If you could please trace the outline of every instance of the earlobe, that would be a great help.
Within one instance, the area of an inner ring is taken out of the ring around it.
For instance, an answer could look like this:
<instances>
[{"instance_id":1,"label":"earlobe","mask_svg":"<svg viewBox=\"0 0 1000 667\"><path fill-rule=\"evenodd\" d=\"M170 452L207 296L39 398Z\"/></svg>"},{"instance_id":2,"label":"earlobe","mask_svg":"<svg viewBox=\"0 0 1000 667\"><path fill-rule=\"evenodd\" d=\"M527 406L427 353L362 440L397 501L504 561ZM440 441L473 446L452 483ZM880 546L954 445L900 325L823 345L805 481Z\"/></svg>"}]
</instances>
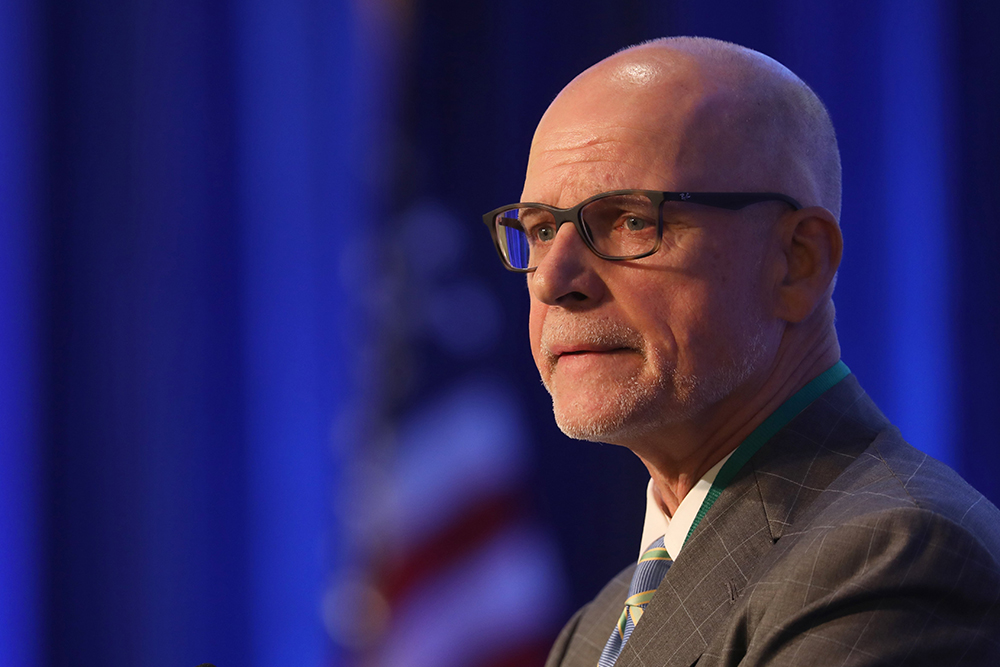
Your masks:
<instances>
[{"instance_id":1,"label":"earlobe","mask_svg":"<svg viewBox=\"0 0 1000 667\"><path fill-rule=\"evenodd\" d=\"M792 213L782 224L782 246L784 273L778 286L778 317L792 323L797 323L806 319L829 297L842 256L843 242L839 226L832 213L823 207L809 207Z\"/></svg>"}]
</instances>

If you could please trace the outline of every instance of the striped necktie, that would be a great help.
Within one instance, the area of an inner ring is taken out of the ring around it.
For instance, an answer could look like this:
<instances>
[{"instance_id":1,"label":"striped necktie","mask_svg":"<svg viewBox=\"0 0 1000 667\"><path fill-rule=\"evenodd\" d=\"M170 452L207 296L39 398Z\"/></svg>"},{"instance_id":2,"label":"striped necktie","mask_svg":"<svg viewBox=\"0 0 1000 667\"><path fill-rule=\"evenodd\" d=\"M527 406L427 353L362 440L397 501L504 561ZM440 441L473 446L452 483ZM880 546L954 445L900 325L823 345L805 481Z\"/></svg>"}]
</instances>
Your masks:
<instances>
[{"instance_id":1,"label":"striped necktie","mask_svg":"<svg viewBox=\"0 0 1000 667\"><path fill-rule=\"evenodd\" d=\"M624 610L598 661L598 667L613 667L622 649L642 616L647 605L656 591L672 562L664 546L664 539L660 537L648 547L639 560L631 582Z\"/></svg>"}]
</instances>

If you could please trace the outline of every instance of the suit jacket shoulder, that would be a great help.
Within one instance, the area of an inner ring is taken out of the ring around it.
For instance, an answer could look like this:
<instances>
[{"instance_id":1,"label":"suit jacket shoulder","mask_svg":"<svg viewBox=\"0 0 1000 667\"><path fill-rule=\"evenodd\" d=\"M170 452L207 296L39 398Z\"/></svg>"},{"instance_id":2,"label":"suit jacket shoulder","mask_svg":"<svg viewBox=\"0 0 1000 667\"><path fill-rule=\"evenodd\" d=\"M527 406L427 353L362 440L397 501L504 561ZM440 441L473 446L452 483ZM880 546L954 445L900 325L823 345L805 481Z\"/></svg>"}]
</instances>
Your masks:
<instances>
[{"instance_id":1,"label":"suit jacket shoulder","mask_svg":"<svg viewBox=\"0 0 1000 667\"><path fill-rule=\"evenodd\" d=\"M770 440L736 476L699 526L662 583L618 661L618 667L662 665L781 665L1000 664L1000 512L949 468L908 446L850 376L819 398ZM562 660L549 666L593 667L597 660L585 646L605 642L623 605L628 579L594 601L565 639Z\"/></svg>"}]
</instances>

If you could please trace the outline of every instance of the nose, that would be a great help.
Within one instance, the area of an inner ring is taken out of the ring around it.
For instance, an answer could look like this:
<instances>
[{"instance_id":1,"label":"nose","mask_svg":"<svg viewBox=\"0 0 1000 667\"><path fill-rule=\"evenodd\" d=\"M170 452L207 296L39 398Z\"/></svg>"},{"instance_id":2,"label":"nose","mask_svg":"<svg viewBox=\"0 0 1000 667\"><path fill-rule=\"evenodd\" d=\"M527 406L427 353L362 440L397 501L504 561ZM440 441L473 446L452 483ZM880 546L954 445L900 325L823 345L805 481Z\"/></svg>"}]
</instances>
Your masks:
<instances>
[{"instance_id":1,"label":"nose","mask_svg":"<svg viewBox=\"0 0 1000 667\"><path fill-rule=\"evenodd\" d=\"M595 269L595 263L603 261L592 253L581 238L573 224L562 224L559 228L556 237L547 253L533 273L528 274L528 283L529 291L533 298L548 305L557 305L566 307L592 305L602 297L605 289L604 283Z\"/></svg>"}]
</instances>

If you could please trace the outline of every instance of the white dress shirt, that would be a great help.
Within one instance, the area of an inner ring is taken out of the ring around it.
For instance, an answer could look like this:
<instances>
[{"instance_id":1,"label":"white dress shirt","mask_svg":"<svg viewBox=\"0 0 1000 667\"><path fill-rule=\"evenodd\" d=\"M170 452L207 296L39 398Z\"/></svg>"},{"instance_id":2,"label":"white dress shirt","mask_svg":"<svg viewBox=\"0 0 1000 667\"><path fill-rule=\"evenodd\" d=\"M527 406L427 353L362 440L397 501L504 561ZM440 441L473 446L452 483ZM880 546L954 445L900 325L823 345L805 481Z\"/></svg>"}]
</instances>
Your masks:
<instances>
[{"instance_id":1,"label":"white dress shirt","mask_svg":"<svg viewBox=\"0 0 1000 667\"><path fill-rule=\"evenodd\" d=\"M660 536L664 536L664 545L671 558L676 560L680 553L689 531L719 471L732 454L731 452L710 469L695 485L683 499L672 517L667 517L656 501L653 494L653 479L648 482L646 494L647 500L645 517L639 553L639 557Z\"/></svg>"}]
</instances>

